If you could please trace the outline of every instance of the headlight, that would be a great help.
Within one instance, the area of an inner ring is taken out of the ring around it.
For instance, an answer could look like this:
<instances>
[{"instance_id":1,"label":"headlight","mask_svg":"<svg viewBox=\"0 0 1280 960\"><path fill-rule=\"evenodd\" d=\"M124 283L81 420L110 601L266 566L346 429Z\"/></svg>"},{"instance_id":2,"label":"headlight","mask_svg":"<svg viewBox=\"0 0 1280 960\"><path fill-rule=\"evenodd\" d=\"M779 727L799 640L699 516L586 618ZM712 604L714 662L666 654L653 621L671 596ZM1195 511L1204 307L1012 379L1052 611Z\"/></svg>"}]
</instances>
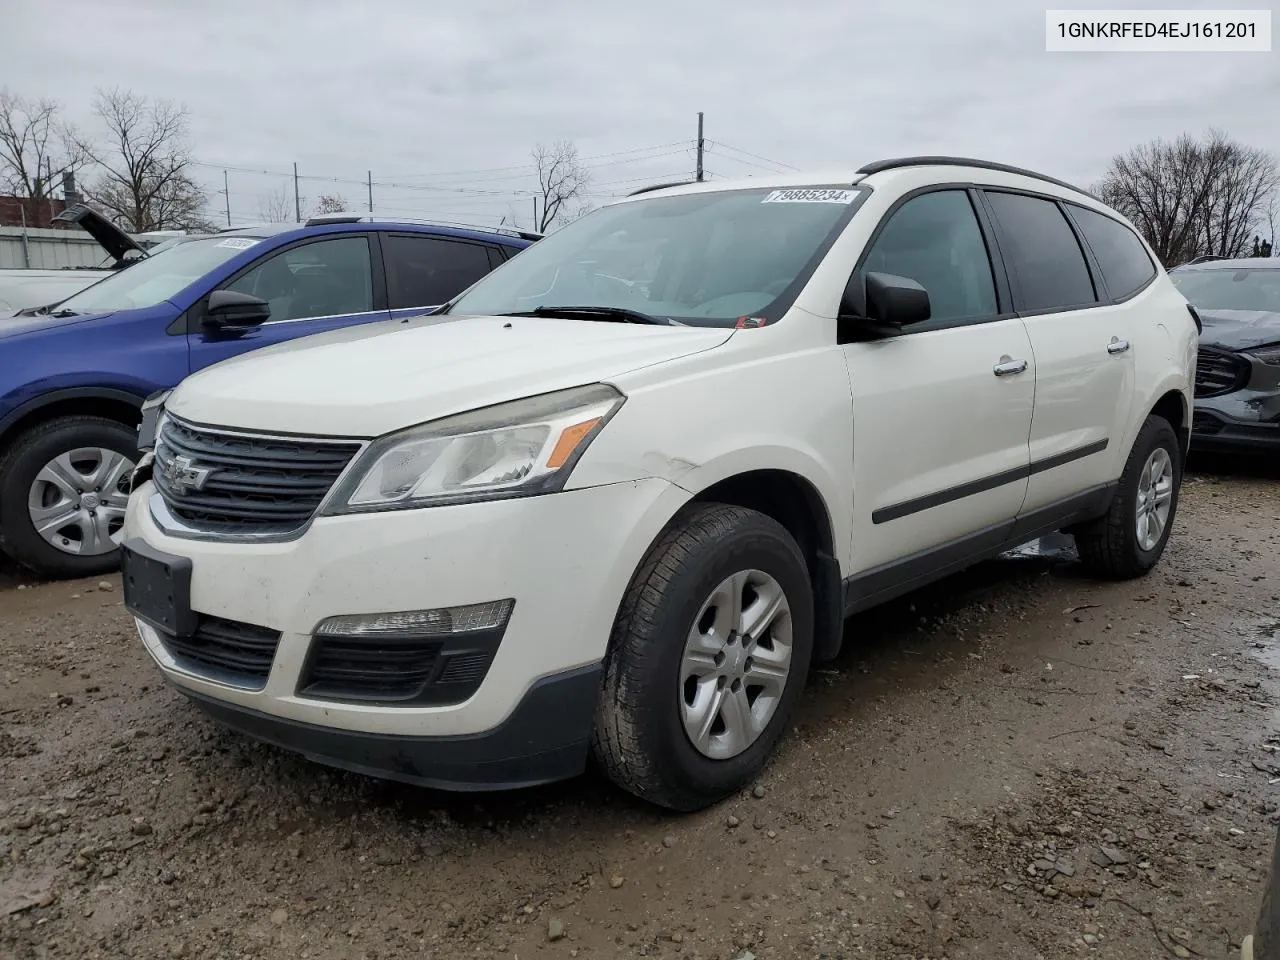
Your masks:
<instances>
[{"instance_id":1,"label":"headlight","mask_svg":"<svg viewBox=\"0 0 1280 960\"><path fill-rule=\"evenodd\" d=\"M506 403L443 419L380 438L369 445L336 491L325 513L336 514L410 508L547 493L561 489L575 463L626 398L609 385L595 384Z\"/></svg>"},{"instance_id":2,"label":"headlight","mask_svg":"<svg viewBox=\"0 0 1280 960\"><path fill-rule=\"evenodd\" d=\"M1263 362L1264 364L1280 366L1280 343L1274 343L1249 350L1245 352Z\"/></svg>"},{"instance_id":3,"label":"headlight","mask_svg":"<svg viewBox=\"0 0 1280 960\"><path fill-rule=\"evenodd\" d=\"M144 400L141 409L141 417L138 435L138 447L140 452L145 452L153 449L160 419L163 409L163 404L171 394L172 390L164 390L151 395Z\"/></svg>"}]
</instances>

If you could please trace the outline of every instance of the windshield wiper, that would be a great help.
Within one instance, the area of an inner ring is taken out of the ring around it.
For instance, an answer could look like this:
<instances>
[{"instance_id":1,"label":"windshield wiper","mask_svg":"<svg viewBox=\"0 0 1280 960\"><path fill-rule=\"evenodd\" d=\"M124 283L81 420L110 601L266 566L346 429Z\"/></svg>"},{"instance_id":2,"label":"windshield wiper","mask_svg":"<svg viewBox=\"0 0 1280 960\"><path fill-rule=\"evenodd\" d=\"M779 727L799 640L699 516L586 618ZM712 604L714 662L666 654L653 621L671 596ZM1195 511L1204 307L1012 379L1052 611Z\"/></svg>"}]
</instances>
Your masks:
<instances>
[{"instance_id":1,"label":"windshield wiper","mask_svg":"<svg viewBox=\"0 0 1280 960\"><path fill-rule=\"evenodd\" d=\"M516 312L499 315L511 316L554 317L572 319L579 316L618 320L624 322L659 325L672 325L671 318L658 317L621 307L603 306L539 306L530 311Z\"/></svg>"},{"instance_id":2,"label":"windshield wiper","mask_svg":"<svg viewBox=\"0 0 1280 960\"><path fill-rule=\"evenodd\" d=\"M80 315L77 311L66 309L60 310L49 314L54 318L66 318Z\"/></svg>"}]
</instances>

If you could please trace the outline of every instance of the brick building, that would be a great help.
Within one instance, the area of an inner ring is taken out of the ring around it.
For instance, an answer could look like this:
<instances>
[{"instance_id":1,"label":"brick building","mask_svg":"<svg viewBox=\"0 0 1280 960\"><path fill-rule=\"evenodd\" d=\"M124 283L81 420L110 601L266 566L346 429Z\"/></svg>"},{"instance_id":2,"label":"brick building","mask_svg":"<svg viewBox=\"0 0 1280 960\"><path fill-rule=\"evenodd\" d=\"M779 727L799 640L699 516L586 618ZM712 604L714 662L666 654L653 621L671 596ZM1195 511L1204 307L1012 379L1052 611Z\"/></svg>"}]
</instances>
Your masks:
<instances>
[{"instance_id":1,"label":"brick building","mask_svg":"<svg viewBox=\"0 0 1280 960\"><path fill-rule=\"evenodd\" d=\"M80 202L84 198L78 193L74 174L66 171L62 176L63 199L48 197L38 201L28 197L0 196L0 226L25 227L35 229L64 228L69 225L53 222L52 218L62 211L69 205Z\"/></svg>"}]
</instances>

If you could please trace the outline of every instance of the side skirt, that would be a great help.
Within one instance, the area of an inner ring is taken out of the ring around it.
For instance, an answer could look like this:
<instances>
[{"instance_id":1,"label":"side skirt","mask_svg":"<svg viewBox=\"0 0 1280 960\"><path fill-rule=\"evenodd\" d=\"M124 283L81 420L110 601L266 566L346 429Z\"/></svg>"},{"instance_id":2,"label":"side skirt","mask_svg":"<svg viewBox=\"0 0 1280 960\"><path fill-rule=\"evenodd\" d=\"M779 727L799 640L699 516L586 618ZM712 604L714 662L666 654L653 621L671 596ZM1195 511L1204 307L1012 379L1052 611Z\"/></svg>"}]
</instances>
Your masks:
<instances>
[{"instance_id":1,"label":"side skirt","mask_svg":"<svg viewBox=\"0 0 1280 960\"><path fill-rule=\"evenodd\" d=\"M1119 482L1102 485L997 525L983 529L954 541L860 573L844 579L844 612L847 617L915 590L1041 536L1101 517L1109 508Z\"/></svg>"}]
</instances>

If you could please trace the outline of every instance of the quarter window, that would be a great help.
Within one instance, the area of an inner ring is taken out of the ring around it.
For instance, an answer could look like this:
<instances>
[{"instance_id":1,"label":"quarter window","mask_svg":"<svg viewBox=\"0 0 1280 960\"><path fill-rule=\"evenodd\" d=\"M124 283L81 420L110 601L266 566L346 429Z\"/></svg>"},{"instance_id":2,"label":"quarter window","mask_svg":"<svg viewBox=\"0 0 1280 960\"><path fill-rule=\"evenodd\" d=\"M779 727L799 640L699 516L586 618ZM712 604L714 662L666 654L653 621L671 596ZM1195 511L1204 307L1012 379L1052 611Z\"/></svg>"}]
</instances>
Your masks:
<instances>
[{"instance_id":1,"label":"quarter window","mask_svg":"<svg viewBox=\"0 0 1280 960\"><path fill-rule=\"evenodd\" d=\"M1018 194L988 191L987 195L1001 230L1001 251L1013 275L1015 308L1028 312L1062 310L1094 304L1097 298L1084 254L1070 225L1056 203L1049 200Z\"/></svg>"},{"instance_id":2,"label":"quarter window","mask_svg":"<svg viewBox=\"0 0 1280 960\"><path fill-rule=\"evenodd\" d=\"M1071 212L1100 267L1110 297L1117 299L1127 298L1148 284L1156 275L1156 269L1145 247L1130 228L1110 217L1087 208L1072 204Z\"/></svg>"},{"instance_id":3,"label":"quarter window","mask_svg":"<svg viewBox=\"0 0 1280 960\"><path fill-rule=\"evenodd\" d=\"M942 190L917 196L903 204L890 218L874 242L864 262L862 273L878 272L907 277L921 284L930 295L931 324L996 315L997 301L990 260L978 221L967 192L960 190Z\"/></svg>"},{"instance_id":4,"label":"quarter window","mask_svg":"<svg viewBox=\"0 0 1280 960\"><path fill-rule=\"evenodd\" d=\"M363 235L322 240L293 247L268 258L228 285L227 289L255 296L267 301L270 307L270 322L275 322L362 313L373 311L371 259L368 240Z\"/></svg>"},{"instance_id":5,"label":"quarter window","mask_svg":"<svg viewBox=\"0 0 1280 960\"><path fill-rule=\"evenodd\" d=\"M393 234L383 236L383 247L387 268L389 306L393 309L439 305L453 298L489 272L491 267L488 249L484 245L433 237Z\"/></svg>"}]
</instances>

